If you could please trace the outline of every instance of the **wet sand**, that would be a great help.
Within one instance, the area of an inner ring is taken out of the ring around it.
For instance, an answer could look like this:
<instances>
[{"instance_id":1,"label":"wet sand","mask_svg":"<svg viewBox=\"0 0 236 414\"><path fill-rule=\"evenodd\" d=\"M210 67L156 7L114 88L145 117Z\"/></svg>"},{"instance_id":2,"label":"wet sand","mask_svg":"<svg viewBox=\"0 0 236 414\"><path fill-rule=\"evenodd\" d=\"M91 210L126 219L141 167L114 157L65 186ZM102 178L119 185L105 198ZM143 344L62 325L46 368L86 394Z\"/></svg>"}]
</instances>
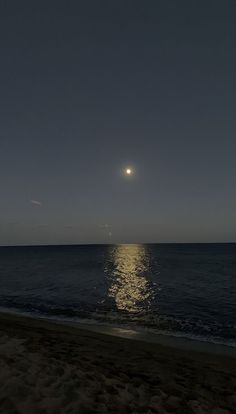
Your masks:
<instances>
[{"instance_id":1,"label":"wet sand","mask_svg":"<svg viewBox=\"0 0 236 414\"><path fill-rule=\"evenodd\" d=\"M55 414L66 413L169 413L224 414L236 412L236 359L233 354L218 354L212 344L205 352L175 346L174 339L170 345L165 344L151 343L108 335L71 326L9 314L1 313L0 318L0 413L51 413Z\"/></svg>"}]
</instances>

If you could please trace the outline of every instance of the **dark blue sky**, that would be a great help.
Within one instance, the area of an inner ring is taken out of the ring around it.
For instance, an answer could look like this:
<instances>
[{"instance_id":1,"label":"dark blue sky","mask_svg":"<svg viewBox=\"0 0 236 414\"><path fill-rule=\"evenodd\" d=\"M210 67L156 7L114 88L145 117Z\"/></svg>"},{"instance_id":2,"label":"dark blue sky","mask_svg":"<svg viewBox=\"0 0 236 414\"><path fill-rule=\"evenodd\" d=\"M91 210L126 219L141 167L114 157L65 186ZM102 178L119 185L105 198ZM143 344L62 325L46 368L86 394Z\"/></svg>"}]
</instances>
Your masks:
<instances>
[{"instance_id":1,"label":"dark blue sky","mask_svg":"<svg viewBox=\"0 0 236 414\"><path fill-rule=\"evenodd\" d=\"M108 1L1 1L0 3L0 45L1 49L0 86L0 244L142 242L177 242L236 241L236 165L235 161L236 153L236 1L192 1L144 0ZM134 177L125 177L121 171L127 164L135 167Z\"/></svg>"}]
</instances>

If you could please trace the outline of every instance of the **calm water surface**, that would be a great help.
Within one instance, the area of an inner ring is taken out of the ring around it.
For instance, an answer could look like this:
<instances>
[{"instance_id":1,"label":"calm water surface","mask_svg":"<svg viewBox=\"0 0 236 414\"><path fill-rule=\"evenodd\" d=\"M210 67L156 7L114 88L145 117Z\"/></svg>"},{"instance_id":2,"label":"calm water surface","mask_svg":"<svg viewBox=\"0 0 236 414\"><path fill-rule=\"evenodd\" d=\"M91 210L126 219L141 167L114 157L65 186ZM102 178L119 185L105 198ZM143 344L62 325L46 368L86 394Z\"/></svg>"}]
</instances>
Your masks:
<instances>
[{"instance_id":1,"label":"calm water surface","mask_svg":"<svg viewBox=\"0 0 236 414\"><path fill-rule=\"evenodd\" d=\"M128 327L139 330L145 330L174 335L178 335L234 345L236 344L236 244L155 244L151 245L113 245L22 247L0 247L0 307L48 317L96 322Z\"/></svg>"}]
</instances>

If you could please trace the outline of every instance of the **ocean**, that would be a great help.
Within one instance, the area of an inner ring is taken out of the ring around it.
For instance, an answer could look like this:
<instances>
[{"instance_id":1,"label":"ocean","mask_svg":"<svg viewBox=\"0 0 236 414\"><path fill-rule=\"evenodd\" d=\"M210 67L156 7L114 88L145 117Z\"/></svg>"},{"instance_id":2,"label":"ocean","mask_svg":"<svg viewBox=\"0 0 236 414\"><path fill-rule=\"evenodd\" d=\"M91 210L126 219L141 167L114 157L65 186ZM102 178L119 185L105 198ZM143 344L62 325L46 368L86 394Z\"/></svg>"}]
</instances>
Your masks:
<instances>
[{"instance_id":1,"label":"ocean","mask_svg":"<svg viewBox=\"0 0 236 414\"><path fill-rule=\"evenodd\" d=\"M236 346L236 244L143 244L123 245L79 245L57 246L0 247L0 309L41 317L84 323L90 323L127 328L138 331L183 337L229 345Z\"/></svg>"}]
</instances>

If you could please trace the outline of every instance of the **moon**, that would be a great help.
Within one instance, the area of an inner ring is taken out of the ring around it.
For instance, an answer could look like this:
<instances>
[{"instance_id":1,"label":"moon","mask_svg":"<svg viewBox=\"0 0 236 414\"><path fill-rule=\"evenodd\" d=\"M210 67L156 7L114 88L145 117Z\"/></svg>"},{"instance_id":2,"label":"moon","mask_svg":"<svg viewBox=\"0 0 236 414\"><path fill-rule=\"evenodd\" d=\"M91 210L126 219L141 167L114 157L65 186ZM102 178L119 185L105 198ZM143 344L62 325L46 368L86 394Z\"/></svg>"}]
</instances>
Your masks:
<instances>
[{"instance_id":1,"label":"moon","mask_svg":"<svg viewBox=\"0 0 236 414\"><path fill-rule=\"evenodd\" d=\"M129 167L128 166L125 170L125 174L129 176L133 174L133 170Z\"/></svg>"}]
</instances>

